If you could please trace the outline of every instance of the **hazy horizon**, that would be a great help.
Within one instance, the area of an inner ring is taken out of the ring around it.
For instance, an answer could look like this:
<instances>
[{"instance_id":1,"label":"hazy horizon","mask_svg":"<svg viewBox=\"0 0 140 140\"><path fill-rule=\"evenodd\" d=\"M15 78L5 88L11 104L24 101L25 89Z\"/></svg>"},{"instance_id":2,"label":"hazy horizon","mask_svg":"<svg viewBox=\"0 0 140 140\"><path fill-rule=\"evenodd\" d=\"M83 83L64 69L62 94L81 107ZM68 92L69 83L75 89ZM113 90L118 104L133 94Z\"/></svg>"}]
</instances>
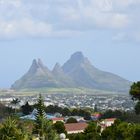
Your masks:
<instances>
[{"instance_id":1,"label":"hazy horizon","mask_svg":"<svg viewBox=\"0 0 140 140\"><path fill-rule=\"evenodd\" d=\"M140 29L139 25L140 21L139 16L140 8L139 10L140 0L105 0L101 1L95 0L86 0L88 1L80 0L71 1L63 0L29 0L31 1L23 0L0 0L0 63L1 67L0 72L0 88L8 88L18 79L26 73L30 66L34 58L41 58L45 65L51 70L57 61L62 65L64 64L75 51L80 51L90 60L93 65L102 70L116 74L130 81L136 81L140 80L140 63L139 59L140 45Z\"/></svg>"}]
</instances>

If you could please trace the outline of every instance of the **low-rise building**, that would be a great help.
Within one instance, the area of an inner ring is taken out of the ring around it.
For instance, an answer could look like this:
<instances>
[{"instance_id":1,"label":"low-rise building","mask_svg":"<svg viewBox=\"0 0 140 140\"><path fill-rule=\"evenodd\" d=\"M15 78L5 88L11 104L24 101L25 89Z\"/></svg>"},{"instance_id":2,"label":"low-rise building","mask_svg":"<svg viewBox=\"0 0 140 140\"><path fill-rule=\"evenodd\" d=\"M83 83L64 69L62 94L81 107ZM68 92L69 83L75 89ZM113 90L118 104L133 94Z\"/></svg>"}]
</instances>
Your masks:
<instances>
[{"instance_id":1,"label":"low-rise building","mask_svg":"<svg viewBox=\"0 0 140 140\"><path fill-rule=\"evenodd\" d=\"M68 124L64 124L67 132L69 134L80 133L84 132L85 128L89 125L86 123L70 123Z\"/></svg>"},{"instance_id":2,"label":"low-rise building","mask_svg":"<svg viewBox=\"0 0 140 140\"><path fill-rule=\"evenodd\" d=\"M109 119L104 119L104 120L100 122L101 129L101 133L106 127L112 126L110 125L114 124L114 123L116 119L117 118L107 118Z\"/></svg>"},{"instance_id":3,"label":"low-rise building","mask_svg":"<svg viewBox=\"0 0 140 140\"><path fill-rule=\"evenodd\" d=\"M101 123L103 124L107 127L111 126L113 123L114 125L114 123L116 119L117 118L107 118L109 119L104 119Z\"/></svg>"},{"instance_id":4,"label":"low-rise building","mask_svg":"<svg viewBox=\"0 0 140 140\"><path fill-rule=\"evenodd\" d=\"M49 120L52 120L53 124L59 121L63 122L64 124L64 118L62 117L60 118L53 118Z\"/></svg>"}]
</instances>

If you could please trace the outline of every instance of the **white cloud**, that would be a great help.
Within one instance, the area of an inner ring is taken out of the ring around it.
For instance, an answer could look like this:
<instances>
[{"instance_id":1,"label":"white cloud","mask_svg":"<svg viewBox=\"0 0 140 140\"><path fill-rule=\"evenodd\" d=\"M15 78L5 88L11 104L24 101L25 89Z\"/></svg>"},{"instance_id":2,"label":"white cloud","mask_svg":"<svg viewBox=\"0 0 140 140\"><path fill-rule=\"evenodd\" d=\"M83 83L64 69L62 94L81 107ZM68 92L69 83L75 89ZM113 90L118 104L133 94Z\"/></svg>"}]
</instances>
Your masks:
<instances>
[{"instance_id":1,"label":"white cloud","mask_svg":"<svg viewBox=\"0 0 140 140\"><path fill-rule=\"evenodd\" d=\"M86 30L92 30L100 28L110 29L114 30L115 29L123 30L124 28L129 30L129 26L133 26L131 21L133 18L133 11L131 12L131 16L127 13L130 13L129 7L140 4L140 0L76 0L72 1L68 0L0 0L0 36L3 37L13 38L18 36L22 37L23 36L36 36L40 37L45 36L56 36L60 35L60 36L68 34L75 32L79 33Z\"/></svg>"},{"instance_id":2,"label":"white cloud","mask_svg":"<svg viewBox=\"0 0 140 140\"><path fill-rule=\"evenodd\" d=\"M115 15L112 14L111 20L112 18L111 23L112 27L118 28L125 27L128 25L129 21L128 17L126 16L128 15L120 14L113 14ZM110 20L109 18L108 20Z\"/></svg>"},{"instance_id":3,"label":"white cloud","mask_svg":"<svg viewBox=\"0 0 140 140\"><path fill-rule=\"evenodd\" d=\"M51 34L52 30L52 29L51 25L47 24L48 23L39 22L35 22L29 19L21 19L23 20L19 20L17 21L15 20L7 22L1 21L0 22L0 37L5 39L6 38L10 39L8 38L23 37L30 37L28 36L32 37L49 36Z\"/></svg>"},{"instance_id":4,"label":"white cloud","mask_svg":"<svg viewBox=\"0 0 140 140\"><path fill-rule=\"evenodd\" d=\"M10 4L16 7L19 7L21 3L21 0L0 0L0 4L2 5L3 4Z\"/></svg>"},{"instance_id":5,"label":"white cloud","mask_svg":"<svg viewBox=\"0 0 140 140\"><path fill-rule=\"evenodd\" d=\"M117 33L114 37L113 35L112 40L117 41L122 41L127 40L128 37L127 36L125 32L121 32Z\"/></svg>"}]
</instances>

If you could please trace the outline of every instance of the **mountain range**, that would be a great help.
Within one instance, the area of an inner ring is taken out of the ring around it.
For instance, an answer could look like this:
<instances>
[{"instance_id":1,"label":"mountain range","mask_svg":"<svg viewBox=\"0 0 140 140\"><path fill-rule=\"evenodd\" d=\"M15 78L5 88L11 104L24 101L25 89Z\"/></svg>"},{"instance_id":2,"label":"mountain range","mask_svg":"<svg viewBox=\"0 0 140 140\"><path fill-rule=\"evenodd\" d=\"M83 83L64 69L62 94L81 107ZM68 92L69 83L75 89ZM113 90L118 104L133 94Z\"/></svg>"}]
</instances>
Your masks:
<instances>
[{"instance_id":1,"label":"mountain range","mask_svg":"<svg viewBox=\"0 0 140 140\"><path fill-rule=\"evenodd\" d=\"M55 88L82 88L80 87L86 88L104 90L109 91L122 92L126 92L130 89L131 82L119 76L112 73L107 72L100 70L91 64L91 63L88 59L88 58L83 55L82 52L77 52L73 54L72 54L69 60L62 66L58 63L57 62L53 69L54 70L50 70L42 63L41 59L35 60L37 59L34 59L30 68L26 74L25 74L11 86L11 88L16 90L25 89L33 89L50 87Z\"/></svg>"}]
</instances>

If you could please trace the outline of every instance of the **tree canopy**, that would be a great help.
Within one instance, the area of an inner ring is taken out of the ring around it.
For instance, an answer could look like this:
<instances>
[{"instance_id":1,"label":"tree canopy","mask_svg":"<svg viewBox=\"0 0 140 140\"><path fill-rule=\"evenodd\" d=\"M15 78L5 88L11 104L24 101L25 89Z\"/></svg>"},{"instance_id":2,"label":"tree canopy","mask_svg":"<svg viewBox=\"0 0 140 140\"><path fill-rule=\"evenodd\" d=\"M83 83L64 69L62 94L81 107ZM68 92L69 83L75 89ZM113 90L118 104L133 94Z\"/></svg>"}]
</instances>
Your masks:
<instances>
[{"instance_id":1,"label":"tree canopy","mask_svg":"<svg viewBox=\"0 0 140 140\"><path fill-rule=\"evenodd\" d=\"M64 123L60 121L59 121L54 124L53 125L54 129L56 130L58 134L65 133L66 134L67 133L65 129Z\"/></svg>"},{"instance_id":2,"label":"tree canopy","mask_svg":"<svg viewBox=\"0 0 140 140\"><path fill-rule=\"evenodd\" d=\"M36 108L37 110L35 123L33 131L34 134L38 134L39 135L39 139L42 140L59 140L59 137L55 131L52 126L52 122L48 120L47 120L45 111L45 107L44 103L43 98L40 93L38 100L37 105L36 103Z\"/></svg>"},{"instance_id":3,"label":"tree canopy","mask_svg":"<svg viewBox=\"0 0 140 140\"><path fill-rule=\"evenodd\" d=\"M23 104L21 107L21 110L23 114L27 115L31 113L33 109L32 106L31 107L27 101L24 106Z\"/></svg>"},{"instance_id":4,"label":"tree canopy","mask_svg":"<svg viewBox=\"0 0 140 140\"><path fill-rule=\"evenodd\" d=\"M17 121L17 120L14 119L10 117L8 117L5 122L3 122L0 128L0 139L3 140L29 140L29 134L25 131L23 129L19 128Z\"/></svg>"},{"instance_id":5,"label":"tree canopy","mask_svg":"<svg viewBox=\"0 0 140 140\"><path fill-rule=\"evenodd\" d=\"M140 125L138 124L134 124L123 122L117 120L112 126L108 127L105 129L104 130L101 134L101 139L106 140L139 140L140 136Z\"/></svg>"},{"instance_id":6,"label":"tree canopy","mask_svg":"<svg viewBox=\"0 0 140 140\"><path fill-rule=\"evenodd\" d=\"M138 100L137 105L136 103L135 110L136 114L140 114L140 81L136 82L134 82L131 87L130 90L130 95L131 95L133 100Z\"/></svg>"},{"instance_id":7,"label":"tree canopy","mask_svg":"<svg viewBox=\"0 0 140 140\"><path fill-rule=\"evenodd\" d=\"M136 82L134 82L131 87L130 90L130 94L132 97L132 99L140 100L140 81Z\"/></svg>"},{"instance_id":8,"label":"tree canopy","mask_svg":"<svg viewBox=\"0 0 140 140\"><path fill-rule=\"evenodd\" d=\"M72 117L71 117L65 122L68 123L78 123L76 119Z\"/></svg>"}]
</instances>

